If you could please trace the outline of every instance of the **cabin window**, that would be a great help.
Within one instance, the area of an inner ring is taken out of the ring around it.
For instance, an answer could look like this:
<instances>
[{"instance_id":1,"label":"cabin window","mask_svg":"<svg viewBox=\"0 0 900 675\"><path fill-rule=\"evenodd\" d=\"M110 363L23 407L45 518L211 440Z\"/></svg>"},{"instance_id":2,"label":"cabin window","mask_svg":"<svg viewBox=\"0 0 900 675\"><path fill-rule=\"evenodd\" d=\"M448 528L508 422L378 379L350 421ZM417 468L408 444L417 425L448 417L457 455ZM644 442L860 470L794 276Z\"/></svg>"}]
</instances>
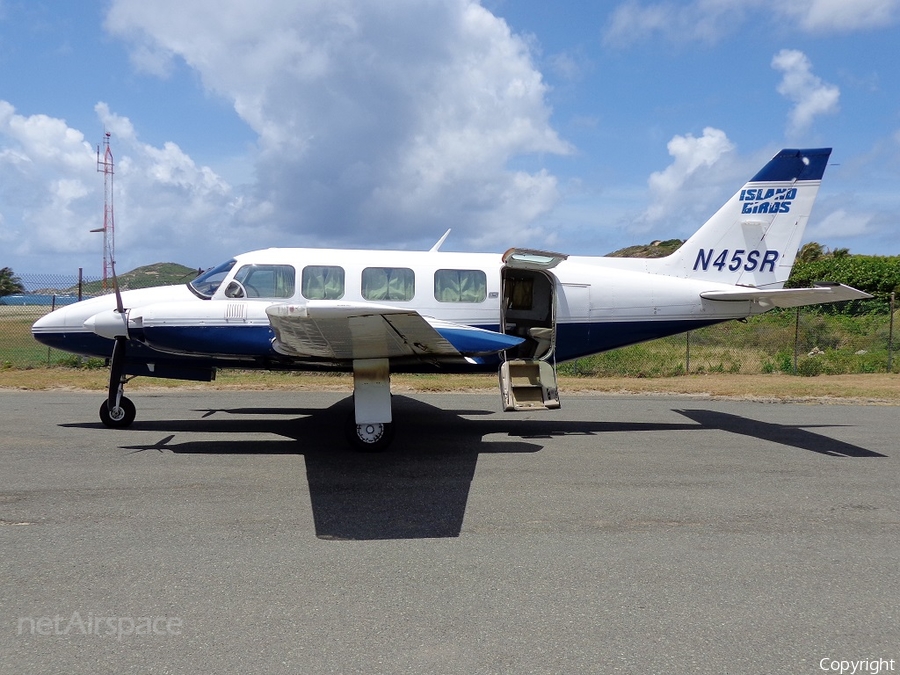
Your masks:
<instances>
[{"instance_id":1,"label":"cabin window","mask_svg":"<svg viewBox=\"0 0 900 675\"><path fill-rule=\"evenodd\" d=\"M295 268L288 265L272 265L252 264L241 267L224 291L226 296L232 298L291 298L295 292Z\"/></svg>"},{"instance_id":2,"label":"cabin window","mask_svg":"<svg viewBox=\"0 0 900 675\"><path fill-rule=\"evenodd\" d=\"M485 300L487 294L486 289L487 285L486 274L480 270L436 270L434 280L434 293L435 299L441 302L452 302L479 303Z\"/></svg>"},{"instance_id":3,"label":"cabin window","mask_svg":"<svg viewBox=\"0 0 900 675\"><path fill-rule=\"evenodd\" d=\"M361 283L361 294L364 299L374 301L411 301L415 293L415 283L414 272L407 268L389 268L371 267L363 269Z\"/></svg>"},{"instance_id":4,"label":"cabin window","mask_svg":"<svg viewBox=\"0 0 900 675\"><path fill-rule=\"evenodd\" d=\"M345 276L343 268L336 266L308 266L303 269L301 277L301 292L304 298L316 300L327 299L339 299L343 297L345 288Z\"/></svg>"}]
</instances>

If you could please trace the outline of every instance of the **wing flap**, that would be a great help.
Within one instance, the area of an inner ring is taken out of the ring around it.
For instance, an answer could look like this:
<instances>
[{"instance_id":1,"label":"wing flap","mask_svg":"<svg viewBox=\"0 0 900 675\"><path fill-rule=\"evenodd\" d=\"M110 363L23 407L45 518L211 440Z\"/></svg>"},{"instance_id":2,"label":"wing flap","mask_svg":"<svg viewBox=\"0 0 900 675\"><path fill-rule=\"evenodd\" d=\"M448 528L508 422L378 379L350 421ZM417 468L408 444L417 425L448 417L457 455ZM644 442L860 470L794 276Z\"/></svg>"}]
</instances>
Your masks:
<instances>
[{"instance_id":1,"label":"wing flap","mask_svg":"<svg viewBox=\"0 0 900 675\"><path fill-rule=\"evenodd\" d=\"M378 358L393 358L422 355L460 355L449 342L441 337L418 313L389 306L365 305L327 301L311 301L304 305L272 305L266 311L276 336L274 347L278 352L288 356L309 357L337 360Z\"/></svg>"},{"instance_id":2,"label":"wing flap","mask_svg":"<svg viewBox=\"0 0 900 675\"><path fill-rule=\"evenodd\" d=\"M276 336L275 351L288 356L334 360L415 357L457 357L495 353L520 343L522 339L483 329L424 317L417 312L392 306L331 301L310 301L304 305L279 304L270 306L266 311Z\"/></svg>"},{"instance_id":3,"label":"wing flap","mask_svg":"<svg viewBox=\"0 0 900 675\"><path fill-rule=\"evenodd\" d=\"M759 303L762 307L774 307L789 308L824 303L829 303L853 300L870 299L872 295L848 286L837 283L818 283L814 288L784 289L758 289L722 290L708 291L700 294L703 299L719 301L750 301Z\"/></svg>"}]
</instances>

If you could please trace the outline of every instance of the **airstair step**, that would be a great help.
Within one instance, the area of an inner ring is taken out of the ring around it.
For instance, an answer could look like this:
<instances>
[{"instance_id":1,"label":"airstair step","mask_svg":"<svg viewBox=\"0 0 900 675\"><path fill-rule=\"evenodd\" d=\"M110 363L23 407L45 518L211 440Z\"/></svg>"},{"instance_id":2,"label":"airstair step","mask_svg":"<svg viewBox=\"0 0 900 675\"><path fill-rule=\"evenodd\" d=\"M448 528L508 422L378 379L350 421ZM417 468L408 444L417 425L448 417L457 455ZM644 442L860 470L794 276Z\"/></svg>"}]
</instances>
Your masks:
<instances>
[{"instance_id":1,"label":"airstair step","mask_svg":"<svg viewBox=\"0 0 900 675\"><path fill-rule=\"evenodd\" d=\"M499 375L501 394L503 401L504 411L547 409L559 408L560 404L557 389L557 383L555 366L545 361L533 359L517 359L504 362L501 366Z\"/></svg>"}]
</instances>

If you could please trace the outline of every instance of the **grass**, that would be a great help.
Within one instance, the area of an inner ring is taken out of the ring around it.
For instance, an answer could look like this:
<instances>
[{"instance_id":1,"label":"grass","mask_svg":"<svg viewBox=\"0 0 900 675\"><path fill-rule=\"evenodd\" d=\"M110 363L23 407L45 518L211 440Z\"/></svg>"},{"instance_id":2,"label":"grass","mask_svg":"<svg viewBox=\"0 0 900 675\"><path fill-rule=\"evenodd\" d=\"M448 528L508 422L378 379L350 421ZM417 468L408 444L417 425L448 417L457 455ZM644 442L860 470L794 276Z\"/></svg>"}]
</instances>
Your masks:
<instances>
[{"instance_id":1,"label":"grass","mask_svg":"<svg viewBox=\"0 0 900 675\"><path fill-rule=\"evenodd\" d=\"M848 375L822 375L818 377L800 377L781 374L738 375L725 373L652 378L560 376L559 385L562 396L595 395L681 395L775 401L874 403L900 405L900 376L888 374ZM150 378L136 378L127 386L131 391L197 390L205 389L252 391L256 390L352 392L352 377L347 374L319 374L220 370L215 383L198 383ZM0 370L0 389L29 390L106 391L107 369L82 369L63 367L44 367L27 370L15 369ZM438 392L497 392L496 375L392 375L392 388L395 393Z\"/></svg>"},{"instance_id":2,"label":"grass","mask_svg":"<svg viewBox=\"0 0 900 675\"><path fill-rule=\"evenodd\" d=\"M35 341L31 334L31 326L36 320L50 311L50 306L0 306L0 367L7 363L13 366L24 366L50 363L57 358L61 358L65 354L48 348Z\"/></svg>"}]
</instances>

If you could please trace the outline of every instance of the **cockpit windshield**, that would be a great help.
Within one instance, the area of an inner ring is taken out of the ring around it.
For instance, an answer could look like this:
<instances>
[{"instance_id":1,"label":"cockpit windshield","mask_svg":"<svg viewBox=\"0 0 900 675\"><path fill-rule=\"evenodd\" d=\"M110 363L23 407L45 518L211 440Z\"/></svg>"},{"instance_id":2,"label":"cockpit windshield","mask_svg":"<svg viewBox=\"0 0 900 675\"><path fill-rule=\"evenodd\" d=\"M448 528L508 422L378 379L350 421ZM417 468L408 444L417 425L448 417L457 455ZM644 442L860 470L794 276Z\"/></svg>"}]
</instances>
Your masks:
<instances>
[{"instance_id":1,"label":"cockpit windshield","mask_svg":"<svg viewBox=\"0 0 900 675\"><path fill-rule=\"evenodd\" d=\"M204 299L210 299L215 293L228 274L236 263L236 259L232 259L208 270L192 281L188 283L189 288L197 295Z\"/></svg>"}]
</instances>

